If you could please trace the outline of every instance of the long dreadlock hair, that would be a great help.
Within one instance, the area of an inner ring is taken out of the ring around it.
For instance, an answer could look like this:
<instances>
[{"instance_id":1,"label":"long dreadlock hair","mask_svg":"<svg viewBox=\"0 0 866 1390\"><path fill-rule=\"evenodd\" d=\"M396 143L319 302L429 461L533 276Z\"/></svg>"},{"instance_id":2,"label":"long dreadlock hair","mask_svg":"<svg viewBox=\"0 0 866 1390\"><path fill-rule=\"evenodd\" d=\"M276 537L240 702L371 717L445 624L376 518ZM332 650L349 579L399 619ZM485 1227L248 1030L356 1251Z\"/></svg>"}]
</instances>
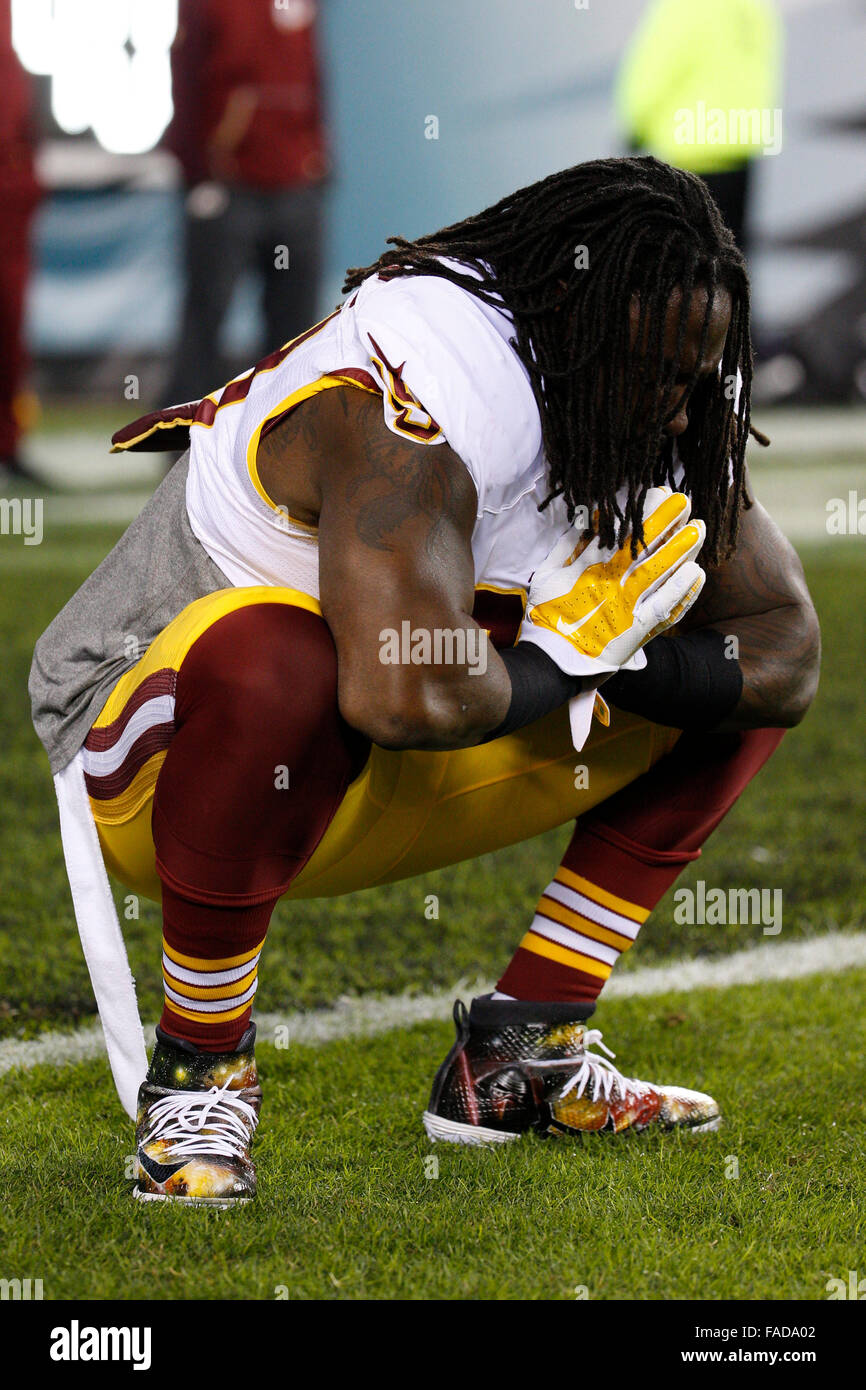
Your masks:
<instances>
[{"instance_id":1,"label":"long dreadlock hair","mask_svg":"<svg viewBox=\"0 0 866 1390\"><path fill-rule=\"evenodd\" d=\"M673 440L662 440L662 426L675 413L664 405L676 382L683 383L678 360L665 363L664 320L672 292L681 289L676 359L682 352L692 292L698 286L707 292L698 363L703 356L713 304L720 290L729 292L733 309L718 376L686 381L690 425L676 443L694 513L707 523L705 560L712 564L731 551L736 541L740 502L750 506L744 479L744 450L750 430L751 347L749 324L749 284L744 259L702 179L647 156L598 160L580 164L517 191L481 213L411 242L397 236L373 265L348 269L343 292L351 291L373 272L388 276L434 275L450 280L481 299L509 310L516 335L511 341L528 372L540 415L550 489L542 507L561 494L570 518L595 515L593 528L604 545L622 545L630 532L633 547L642 539L641 512L649 486L672 481L675 464ZM474 274L442 263L442 257L473 267ZM636 334L631 318L636 295L640 314ZM627 487L627 501L620 507L616 494ZM735 403L737 373L742 383Z\"/></svg>"}]
</instances>

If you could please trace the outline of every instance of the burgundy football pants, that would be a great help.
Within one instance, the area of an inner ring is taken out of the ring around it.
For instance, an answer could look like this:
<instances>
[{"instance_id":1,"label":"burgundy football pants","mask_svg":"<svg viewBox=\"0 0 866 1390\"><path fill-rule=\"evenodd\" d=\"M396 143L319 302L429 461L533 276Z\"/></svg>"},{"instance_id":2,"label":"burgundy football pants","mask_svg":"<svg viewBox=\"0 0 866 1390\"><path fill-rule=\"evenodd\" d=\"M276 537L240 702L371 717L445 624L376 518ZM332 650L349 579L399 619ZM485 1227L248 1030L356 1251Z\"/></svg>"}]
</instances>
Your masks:
<instances>
[{"instance_id":1,"label":"burgundy football pants","mask_svg":"<svg viewBox=\"0 0 866 1390\"><path fill-rule=\"evenodd\" d=\"M153 834L163 893L165 947L197 967L241 956L263 942L273 908L317 847L348 786L365 765L370 743L347 725L338 712L336 650L325 622L305 610L277 603L244 607L220 619L194 643L177 674L176 731L157 783L153 809ZM684 735L673 751L642 776L579 821L564 863L632 901L654 906L776 747L783 731L769 729L722 735ZM167 1005L161 1023L165 1031L216 1051L234 1047L249 1022L251 1004L233 1019L184 1018ZM573 983L519 949L499 986L520 998L575 997Z\"/></svg>"}]
</instances>

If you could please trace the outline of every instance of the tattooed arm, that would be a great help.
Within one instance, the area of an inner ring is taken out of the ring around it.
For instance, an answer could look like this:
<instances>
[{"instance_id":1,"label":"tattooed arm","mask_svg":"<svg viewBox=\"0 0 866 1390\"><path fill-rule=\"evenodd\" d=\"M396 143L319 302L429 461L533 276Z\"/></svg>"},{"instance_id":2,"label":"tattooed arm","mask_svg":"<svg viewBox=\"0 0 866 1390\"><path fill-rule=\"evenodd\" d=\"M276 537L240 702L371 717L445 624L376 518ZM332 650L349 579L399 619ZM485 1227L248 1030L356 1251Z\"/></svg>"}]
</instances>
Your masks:
<instances>
[{"instance_id":1,"label":"tattooed arm","mask_svg":"<svg viewBox=\"0 0 866 1390\"><path fill-rule=\"evenodd\" d=\"M729 729L767 726L791 727L800 722L815 695L820 663L820 635L818 621L797 554L764 508L757 501L742 513L737 547L731 558L709 573L702 595L681 626L680 631L711 626L726 636L736 637L744 683L741 699L721 728Z\"/></svg>"},{"instance_id":2,"label":"tattooed arm","mask_svg":"<svg viewBox=\"0 0 866 1390\"><path fill-rule=\"evenodd\" d=\"M353 390L332 390L321 416L317 477L321 603L338 651L338 699L344 719L380 745L393 748L454 748L473 745L503 721L511 698L511 682L503 663L471 616L474 599L474 572L471 545L477 502L474 484L464 464L446 443L428 448L395 436L384 424L379 399ZM404 634L460 631L467 633L470 651L484 655L471 667L453 660L416 663L385 660L389 630L402 642Z\"/></svg>"}]
</instances>

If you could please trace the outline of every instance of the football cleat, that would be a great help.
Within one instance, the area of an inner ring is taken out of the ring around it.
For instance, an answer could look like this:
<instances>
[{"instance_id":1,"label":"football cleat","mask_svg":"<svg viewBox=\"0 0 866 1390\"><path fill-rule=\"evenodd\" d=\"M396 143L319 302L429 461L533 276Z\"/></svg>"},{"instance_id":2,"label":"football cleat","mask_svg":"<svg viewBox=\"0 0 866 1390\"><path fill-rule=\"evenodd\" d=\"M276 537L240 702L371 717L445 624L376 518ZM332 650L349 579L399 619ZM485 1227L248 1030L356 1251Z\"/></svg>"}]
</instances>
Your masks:
<instances>
[{"instance_id":1,"label":"football cleat","mask_svg":"<svg viewBox=\"0 0 866 1390\"><path fill-rule=\"evenodd\" d=\"M256 1180L250 1150L259 1115L261 1096L254 1054L255 1024L250 1024L234 1053L208 1053L156 1029L157 1041L146 1079L139 1091L136 1133L138 1182L133 1195L142 1201L169 1201L227 1209L250 1201L256 1194Z\"/></svg>"},{"instance_id":2,"label":"football cleat","mask_svg":"<svg viewBox=\"0 0 866 1390\"><path fill-rule=\"evenodd\" d=\"M429 1107L422 1118L430 1140L469 1144L509 1143L529 1131L545 1134L576 1135L593 1132L641 1131L653 1124L663 1129L716 1130L722 1122L717 1102L706 1094L676 1087L660 1086L622 1076L611 1061L615 1055L603 1044L601 1031L589 1028L585 1019L575 1018L580 1006L493 1000L489 995L474 999L469 1013L459 999L453 1011L458 1038L435 1076Z\"/></svg>"}]
</instances>

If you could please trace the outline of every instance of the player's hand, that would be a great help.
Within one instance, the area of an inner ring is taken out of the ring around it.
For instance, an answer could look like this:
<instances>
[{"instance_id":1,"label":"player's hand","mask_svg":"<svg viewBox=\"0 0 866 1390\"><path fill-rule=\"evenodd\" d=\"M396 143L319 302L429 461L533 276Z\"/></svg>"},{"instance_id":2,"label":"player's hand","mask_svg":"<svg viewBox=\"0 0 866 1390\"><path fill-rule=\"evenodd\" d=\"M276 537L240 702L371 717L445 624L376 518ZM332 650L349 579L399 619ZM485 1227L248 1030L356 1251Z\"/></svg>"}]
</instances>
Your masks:
<instances>
[{"instance_id":1,"label":"player's hand","mask_svg":"<svg viewBox=\"0 0 866 1390\"><path fill-rule=\"evenodd\" d=\"M643 512L644 542L633 559L630 538L619 548L603 548L597 539L577 541L573 530L561 538L532 578L520 639L540 645L562 670L574 675L604 675L621 668L654 636L679 621L697 599L707 576L694 559L704 543L706 528L702 520L690 520L690 500L683 494L662 486L649 489Z\"/></svg>"}]
</instances>

